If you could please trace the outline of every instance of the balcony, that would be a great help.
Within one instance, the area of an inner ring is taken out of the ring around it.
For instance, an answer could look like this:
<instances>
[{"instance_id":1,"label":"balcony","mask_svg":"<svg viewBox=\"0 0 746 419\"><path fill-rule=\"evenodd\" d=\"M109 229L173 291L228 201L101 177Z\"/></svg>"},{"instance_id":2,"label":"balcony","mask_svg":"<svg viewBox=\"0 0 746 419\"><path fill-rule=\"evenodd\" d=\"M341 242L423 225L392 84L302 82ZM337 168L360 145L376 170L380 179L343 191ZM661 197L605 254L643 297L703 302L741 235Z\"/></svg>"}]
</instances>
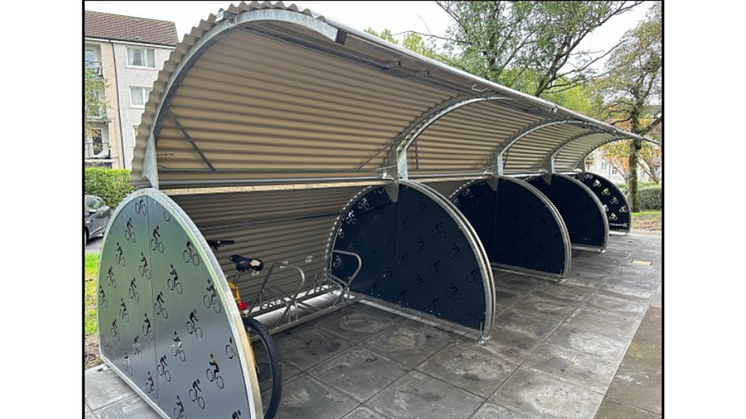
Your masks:
<instances>
[{"instance_id":1,"label":"balcony","mask_svg":"<svg viewBox=\"0 0 746 419\"><path fill-rule=\"evenodd\" d=\"M103 77L102 63L99 61L86 61L85 66L87 69L91 69L94 74L97 78L99 78Z\"/></svg>"}]
</instances>

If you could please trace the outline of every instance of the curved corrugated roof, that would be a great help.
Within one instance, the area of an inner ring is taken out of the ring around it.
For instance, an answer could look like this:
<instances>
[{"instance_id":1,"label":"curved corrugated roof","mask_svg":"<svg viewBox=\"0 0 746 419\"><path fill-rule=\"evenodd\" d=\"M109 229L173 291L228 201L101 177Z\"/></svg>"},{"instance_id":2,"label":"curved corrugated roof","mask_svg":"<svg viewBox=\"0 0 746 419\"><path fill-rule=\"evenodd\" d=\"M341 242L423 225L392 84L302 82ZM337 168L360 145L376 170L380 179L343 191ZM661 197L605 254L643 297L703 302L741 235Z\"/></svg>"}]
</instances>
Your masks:
<instances>
[{"instance_id":1,"label":"curved corrugated roof","mask_svg":"<svg viewBox=\"0 0 746 419\"><path fill-rule=\"evenodd\" d=\"M504 87L427 58L294 5L277 2L243 2L200 22L176 47L160 73L143 114L133 162L133 181L144 184L143 172L157 186L172 188L237 185L293 184L361 180L374 181L408 174L399 156L406 154L408 171L413 176L448 176L484 172L525 173L539 171L556 152L557 169L570 170L596 145L613 138L642 138L542 100Z\"/></svg>"}]
</instances>

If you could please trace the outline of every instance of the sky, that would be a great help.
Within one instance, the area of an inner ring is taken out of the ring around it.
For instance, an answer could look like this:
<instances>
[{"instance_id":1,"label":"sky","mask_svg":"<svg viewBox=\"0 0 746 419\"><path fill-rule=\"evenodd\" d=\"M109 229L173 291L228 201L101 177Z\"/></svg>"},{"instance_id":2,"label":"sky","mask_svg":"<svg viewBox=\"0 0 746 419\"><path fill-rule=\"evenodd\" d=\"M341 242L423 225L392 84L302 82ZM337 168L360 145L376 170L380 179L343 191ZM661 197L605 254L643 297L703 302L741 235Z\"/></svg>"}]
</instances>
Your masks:
<instances>
[{"instance_id":1,"label":"sky","mask_svg":"<svg viewBox=\"0 0 746 419\"><path fill-rule=\"evenodd\" d=\"M389 29L396 35L409 30L443 37L452 20L434 1L419 2L413 1L386 2L382 1L297 1L296 4L333 19L348 26L362 30L370 27L377 31ZM179 2L157 1L85 1L86 10L173 21L176 26L180 39L202 20L235 2L227 1L199 1ZM652 2L638 6L631 11L611 19L604 25L592 33L581 44L578 50L604 51L616 45L624 32L635 27L637 23L643 19ZM601 69L603 61L599 61L595 67Z\"/></svg>"}]
</instances>

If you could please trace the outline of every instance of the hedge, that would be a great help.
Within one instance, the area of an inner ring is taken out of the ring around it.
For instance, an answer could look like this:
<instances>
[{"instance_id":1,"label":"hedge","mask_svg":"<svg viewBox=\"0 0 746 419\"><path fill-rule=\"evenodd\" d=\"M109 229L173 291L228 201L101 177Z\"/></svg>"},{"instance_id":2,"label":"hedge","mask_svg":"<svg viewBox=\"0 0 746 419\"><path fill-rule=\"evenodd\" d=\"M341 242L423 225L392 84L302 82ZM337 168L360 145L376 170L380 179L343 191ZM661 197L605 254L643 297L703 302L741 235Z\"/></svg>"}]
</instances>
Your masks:
<instances>
[{"instance_id":1,"label":"hedge","mask_svg":"<svg viewBox=\"0 0 746 419\"><path fill-rule=\"evenodd\" d=\"M638 203L641 210L662 210L662 189L659 187L648 186L643 189L639 189L637 195L638 199Z\"/></svg>"},{"instance_id":2,"label":"hedge","mask_svg":"<svg viewBox=\"0 0 746 419\"><path fill-rule=\"evenodd\" d=\"M109 207L114 208L121 202L123 198L131 192L134 188L129 184L130 176L130 171L122 169L92 168L85 168L84 183L84 193L87 195L95 195L101 197Z\"/></svg>"},{"instance_id":3,"label":"hedge","mask_svg":"<svg viewBox=\"0 0 746 419\"><path fill-rule=\"evenodd\" d=\"M620 190L623 194L627 195L629 190L629 188L627 184L625 183L619 183L615 185L620 189Z\"/></svg>"}]
</instances>

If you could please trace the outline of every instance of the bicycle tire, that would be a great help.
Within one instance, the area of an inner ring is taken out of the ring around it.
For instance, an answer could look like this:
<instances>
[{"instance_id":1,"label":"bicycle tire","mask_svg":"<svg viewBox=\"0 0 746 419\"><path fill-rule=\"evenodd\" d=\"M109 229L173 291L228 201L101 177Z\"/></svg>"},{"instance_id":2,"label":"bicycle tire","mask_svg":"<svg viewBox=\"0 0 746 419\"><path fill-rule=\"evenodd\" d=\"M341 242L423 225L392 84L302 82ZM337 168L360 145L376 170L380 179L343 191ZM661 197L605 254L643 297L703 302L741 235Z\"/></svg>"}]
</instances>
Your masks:
<instances>
[{"instance_id":1,"label":"bicycle tire","mask_svg":"<svg viewBox=\"0 0 746 419\"><path fill-rule=\"evenodd\" d=\"M272 419L276 414L280 404L282 388L282 375L279 354L269 332L266 327L256 320L250 317L244 317L243 322L250 336L255 333L259 338L264 350L267 354L271 371L270 375L272 379L269 402L263 405L264 411L264 419Z\"/></svg>"}]
</instances>

